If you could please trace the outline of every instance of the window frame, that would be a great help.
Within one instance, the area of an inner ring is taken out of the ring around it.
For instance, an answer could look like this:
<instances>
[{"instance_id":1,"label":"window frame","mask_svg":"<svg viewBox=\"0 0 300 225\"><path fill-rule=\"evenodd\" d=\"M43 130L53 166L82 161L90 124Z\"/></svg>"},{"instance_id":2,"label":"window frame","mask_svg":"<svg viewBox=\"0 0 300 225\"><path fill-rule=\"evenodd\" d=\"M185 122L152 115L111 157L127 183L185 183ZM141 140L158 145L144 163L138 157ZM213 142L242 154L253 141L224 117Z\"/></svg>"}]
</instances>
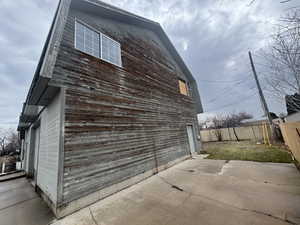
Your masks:
<instances>
[{"instance_id":1,"label":"window frame","mask_svg":"<svg viewBox=\"0 0 300 225\"><path fill-rule=\"evenodd\" d=\"M118 67L123 68L122 58L122 54L121 43L115 40L106 34L105 34L102 32L101 32L90 25L81 20L77 18L75 18L75 22L74 37L74 48L79 51L89 55L96 58L104 61L114 65ZM84 51L83 51L77 47L77 28L78 30L77 25L78 23L84 26L85 26L98 34L99 34L99 57L92 55ZM109 39L114 42L119 46L120 54L119 58L118 60L120 61L120 65L117 64L108 60L104 59L102 53L103 48L102 45L103 42L102 41L103 35Z\"/></svg>"},{"instance_id":2,"label":"window frame","mask_svg":"<svg viewBox=\"0 0 300 225\"><path fill-rule=\"evenodd\" d=\"M117 60L120 60L120 63L121 65L118 65L117 66L121 67L122 69L122 64L121 49L121 44L117 41L116 41L107 35L102 33L100 33L100 37L101 41L100 40L101 44L101 59L105 61L115 65L116 64L109 61L103 58L102 53L102 48L103 50L102 43L103 36L107 37L107 38L116 43L117 43L118 47L119 45L120 53L120 58Z\"/></svg>"},{"instance_id":3,"label":"window frame","mask_svg":"<svg viewBox=\"0 0 300 225\"><path fill-rule=\"evenodd\" d=\"M182 95L189 97L191 97L190 91L189 88L189 83L185 80L179 77L177 78L178 82L179 93ZM180 82L184 83L185 85L186 93L188 94L183 94L181 91L180 86Z\"/></svg>"}]
</instances>

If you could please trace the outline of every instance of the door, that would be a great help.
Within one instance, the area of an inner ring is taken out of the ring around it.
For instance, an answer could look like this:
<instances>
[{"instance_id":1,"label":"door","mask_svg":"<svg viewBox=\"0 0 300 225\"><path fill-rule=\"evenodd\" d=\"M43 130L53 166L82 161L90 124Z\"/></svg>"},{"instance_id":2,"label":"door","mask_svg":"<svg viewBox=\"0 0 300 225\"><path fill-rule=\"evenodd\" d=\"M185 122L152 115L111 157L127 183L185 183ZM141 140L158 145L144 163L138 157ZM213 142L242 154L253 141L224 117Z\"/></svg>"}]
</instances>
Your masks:
<instances>
[{"instance_id":1,"label":"door","mask_svg":"<svg viewBox=\"0 0 300 225\"><path fill-rule=\"evenodd\" d=\"M195 154L196 152L195 142L194 135L193 127L192 125L188 125L187 128L188 140L191 153L191 154Z\"/></svg>"}]
</instances>

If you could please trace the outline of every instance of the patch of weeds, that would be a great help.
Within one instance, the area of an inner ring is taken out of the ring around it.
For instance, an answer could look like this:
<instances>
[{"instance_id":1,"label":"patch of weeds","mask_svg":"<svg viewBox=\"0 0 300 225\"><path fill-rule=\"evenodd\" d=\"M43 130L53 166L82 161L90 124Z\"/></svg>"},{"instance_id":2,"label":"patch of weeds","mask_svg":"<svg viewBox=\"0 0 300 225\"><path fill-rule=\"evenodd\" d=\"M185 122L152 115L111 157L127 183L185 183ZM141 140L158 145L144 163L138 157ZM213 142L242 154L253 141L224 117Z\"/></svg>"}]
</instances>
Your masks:
<instances>
[{"instance_id":1,"label":"patch of weeds","mask_svg":"<svg viewBox=\"0 0 300 225\"><path fill-rule=\"evenodd\" d=\"M227 143L223 145L219 143L220 144L206 144L205 150L209 155L206 159L230 160L238 160L251 161L263 162L286 163L290 163L294 161L288 152L278 147L271 147L263 145L257 145L253 143L247 142L230 142L232 143Z\"/></svg>"}]
</instances>

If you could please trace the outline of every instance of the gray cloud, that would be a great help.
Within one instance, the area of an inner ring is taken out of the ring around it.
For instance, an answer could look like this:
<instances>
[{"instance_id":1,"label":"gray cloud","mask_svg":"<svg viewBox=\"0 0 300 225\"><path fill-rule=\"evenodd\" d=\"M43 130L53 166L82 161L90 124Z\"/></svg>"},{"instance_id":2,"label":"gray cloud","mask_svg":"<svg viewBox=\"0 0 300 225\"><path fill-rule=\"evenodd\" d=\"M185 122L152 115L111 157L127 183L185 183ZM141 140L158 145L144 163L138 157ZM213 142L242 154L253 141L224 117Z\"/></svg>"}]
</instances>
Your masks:
<instances>
[{"instance_id":1,"label":"gray cloud","mask_svg":"<svg viewBox=\"0 0 300 225\"><path fill-rule=\"evenodd\" d=\"M0 91L0 126L10 127L11 126L15 127L18 121L18 117L20 112L32 79L48 30L56 7L57 1L26 0L10 1L5 0L0 2L0 7L1 11L0 18L0 52L1 56L0 67L0 82L1 86Z\"/></svg>"},{"instance_id":2,"label":"gray cloud","mask_svg":"<svg viewBox=\"0 0 300 225\"><path fill-rule=\"evenodd\" d=\"M273 30L273 26L284 12L286 8L293 6L292 4L283 5L278 1L270 0L258 1L249 8L247 1L233 0L205 1L189 0L183 0L163 1L155 0L149 1L125 0L121 1L107 0L105 1L130 11L161 23L197 80L203 103L206 112L229 112L245 110L253 114L257 117L261 117L263 113L260 107L260 103L255 86L249 63L248 52L250 50L254 52L264 46L270 35ZM284 102L275 100L269 97L268 101L271 110L278 113L285 111ZM206 80L233 80L237 82L231 82L220 83L206 82Z\"/></svg>"},{"instance_id":3,"label":"gray cloud","mask_svg":"<svg viewBox=\"0 0 300 225\"><path fill-rule=\"evenodd\" d=\"M258 97L248 97L255 93L254 84L250 71L247 55L248 50L257 50L265 44L270 34L272 25L290 4L284 6L271 0L258 1L249 8L246 1L236 0L218 0L214 1L208 0L201 1L195 0L172 0L168 1L154 0L105 0L105 2L115 5L147 18L160 22L197 79L205 110L216 112L227 112L245 110L254 114L258 117L262 115L261 110L256 109L260 107ZM0 67L0 126L16 126L21 108L24 101L47 34L51 23L58 0L20 0L16 1L0 0L0 7L1 11L0 18L0 52L1 56ZM268 98L271 110L278 112L284 111L284 106ZM234 83L213 83L204 80L234 80ZM238 101L237 105L231 104Z\"/></svg>"}]
</instances>

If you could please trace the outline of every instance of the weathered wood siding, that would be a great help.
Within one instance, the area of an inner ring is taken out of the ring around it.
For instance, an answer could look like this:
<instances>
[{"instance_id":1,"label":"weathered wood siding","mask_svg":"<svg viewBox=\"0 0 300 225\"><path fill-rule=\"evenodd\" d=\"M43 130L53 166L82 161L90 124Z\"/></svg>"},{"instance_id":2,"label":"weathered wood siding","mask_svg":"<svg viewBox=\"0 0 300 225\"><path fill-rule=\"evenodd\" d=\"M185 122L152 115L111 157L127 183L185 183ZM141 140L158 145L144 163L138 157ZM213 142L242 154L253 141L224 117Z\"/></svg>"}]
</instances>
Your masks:
<instances>
[{"instance_id":1,"label":"weathered wood siding","mask_svg":"<svg viewBox=\"0 0 300 225\"><path fill-rule=\"evenodd\" d=\"M186 130L186 123L197 125L195 105L193 99L179 93L178 78L186 80L185 76L156 35L151 31L142 28L111 20L87 13L81 12L71 8L65 30L51 84L66 87L64 151L63 203L69 202L95 191L115 184L147 171L154 170L158 167L183 156L190 154ZM107 35L121 43L123 69L83 53L74 48L74 31L75 17Z\"/></svg>"}]
</instances>

